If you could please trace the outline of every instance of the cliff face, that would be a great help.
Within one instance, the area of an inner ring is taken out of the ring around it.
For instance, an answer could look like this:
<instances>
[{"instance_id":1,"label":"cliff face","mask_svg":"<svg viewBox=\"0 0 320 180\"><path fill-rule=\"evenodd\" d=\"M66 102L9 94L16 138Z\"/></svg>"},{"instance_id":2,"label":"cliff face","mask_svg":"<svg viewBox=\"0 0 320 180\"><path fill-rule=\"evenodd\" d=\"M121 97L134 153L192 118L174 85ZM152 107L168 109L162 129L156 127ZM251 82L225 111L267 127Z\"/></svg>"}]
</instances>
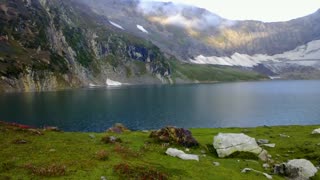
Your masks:
<instances>
[{"instance_id":1,"label":"cliff face","mask_svg":"<svg viewBox=\"0 0 320 180\"><path fill-rule=\"evenodd\" d=\"M170 68L163 53L155 46L151 43L126 33L120 32L115 28L106 27L103 22L108 21L103 17L97 15L85 6L68 1L58 0L8 0L0 2L0 89L5 91L18 90L32 91L49 90L72 87L87 86L91 83L104 85L107 78L123 82L146 83L144 82L155 83L169 82Z\"/></svg>"}]
</instances>

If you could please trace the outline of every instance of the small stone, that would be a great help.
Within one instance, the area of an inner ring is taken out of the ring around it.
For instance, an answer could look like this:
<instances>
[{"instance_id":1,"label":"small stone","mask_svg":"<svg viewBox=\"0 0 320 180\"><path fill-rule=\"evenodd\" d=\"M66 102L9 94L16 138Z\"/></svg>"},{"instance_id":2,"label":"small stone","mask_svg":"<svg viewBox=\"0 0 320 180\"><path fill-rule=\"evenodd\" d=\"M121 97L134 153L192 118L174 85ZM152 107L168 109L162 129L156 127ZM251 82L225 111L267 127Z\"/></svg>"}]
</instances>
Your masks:
<instances>
[{"instance_id":1,"label":"small stone","mask_svg":"<svg viewBox=\"0 0 320 180\"><path fill-rule=\"evenodd\" d=\"M142 130L141 132L145 133L149 133L149 131L147 130Z\"/></svg>"},{"instance_id":2,"label":"small stone","mask_svg":"<svg viewBox=\"0 0 320 180\"><path fill-rule=\"evenodd\" d=\"M18 139L12 142L15 144L26 144L29 142L23 139Z\"/></svg>"},{"instance_id":3,"label":"small stone","mask_svg":"<svg viewBox=\"0 0 320 180\"><path fill-rule=\"evenodd\" d=\"M213 165L216 166L220 166L220 163L218 162L213 162Z\"/></svg>"},{"instance_id":4,"label":"small stone","mask_svg":"<svg viewBox=\"0 0 320 180\"><path fill-rule=\"evenodd\" d=\"M95 135L93 134L89 134L89 137L92 139L96 138L95 137Z\"/></svg>"},{"instance_id":5,"label":"small stone","mask_svg":"<svg viewBox=\"0 0 320 180\"><path fill-rule=\"evenodd\" d=\"M258 139L257 142L259 145L265 144L269 144L269 140L265 139Z\"/></svg>"},{"instance_id":6,"label":"small stone","mask_svg":"<svg viewBox=\"0 0 320 180\"><path fill-rule=\"evenodd\" d=\"M185 151L188 152L191 150L188 148L186 148Z\"/></svg>"},{"instance_id":7,"label":"small stone","mask_svg":"<svg viewBox=\"0 0 320 180\"><path fill-rule=\"evenodd\" d=\"M268 169L266 168L270 168L270 165L266 163L264 165L263 163L263 168Z\"/></svg>"},{"instance_id":8,"label":"small stone","mask_svg":"<svg viewBox=\"0 0 320 180\"><path fill-rule=\"evenodd\" d=\"M206 151L205 150L201 150L201 152L202 154L206 154Z\"/></svg>"},{"instance_id":9,"label":"small stone","mask_svg":"<svg viewBox=\"0 0 320 180\"><path fill-rule=\"evenodd\" d=\"M318 143L317 146L320 146L320 143Z\"/></svg>"},{"instance_id":10,"label":"small stone","mask_svg":"<svg viewBox=\"0 0 320 180\"><path fill-rule=\"evenodd\" d=\"M107 180L105 176L101 176L101 180Z\"/></svg>"},{"instance_id":11,"label":"small stone","mask_svg":"<svg viewBox=\"0 0 320 180\"><path fill-rule=\"evenodd\" d=\"M289 138L290 136L283 134L279 134L280 137L285 138Z\"/></svg>"},{"instance_id":12,"label":"small stone","mask_svg":"<svg viewBox=\"0 0 320 180\"><path fill-rule=\"evenodd\" d=\"M206 157L206 154L203 154L202 157Z\"/></svg>"},{"instance_id":13,"label":"small stone","mask_svg":"<svg viewBox=\"0 0 320 180\"><path fill-rule=\"evenodd\" d=\"M262 146L273 148L275 148L276 144L263 144Z\"/></svg>"}]
</instances>

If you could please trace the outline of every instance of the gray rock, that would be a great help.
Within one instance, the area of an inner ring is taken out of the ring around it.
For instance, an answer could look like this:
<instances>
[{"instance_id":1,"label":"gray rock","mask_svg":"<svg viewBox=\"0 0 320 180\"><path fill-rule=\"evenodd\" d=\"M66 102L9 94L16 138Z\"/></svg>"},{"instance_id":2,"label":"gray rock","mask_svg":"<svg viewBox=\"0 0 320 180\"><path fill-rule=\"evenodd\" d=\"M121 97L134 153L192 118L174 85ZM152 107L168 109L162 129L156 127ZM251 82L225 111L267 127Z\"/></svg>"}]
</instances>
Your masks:
<instances>
[{"instance_id":1,"label":"gray rock","mask_svg":"<svg viewBox=\"0 0 320 180\"><path fill-rule=\"evenodd\" d=\"M268 163L264 163L266 164L263 164L263 168L268 169L266 168L270 168L270 165Z\"/></svg>"},{"instance_id":2,"label":"gray rock","mask_svg":"<svg viewBox=\"0 0 320 180\"><path fill-rule=\"evenodd\" d=\"M269 140L265 139L258 139L257 142L259 145L265 144L269 144Z\"/></svg>"},{"instance_id":3,"label":"gray rock","mask_svg":"<svg viewBox=\"0 0 320 180\"><path fill-rule=\"evenodd\" d=\"M291 160L287 163L286 164L286 170L287 176L294 179L305 180L309 179L309 178L314 176L317 172L318 171L316 167L309 161L305 159L293 159L295 160Z\"/></svg>"},{"instance_id":4,"label":"gray rock","mask_svg":"<svg viewBox=\"0 0 320 180\"><path fill-rule=\"evenodd\" d=\"M273 148L275 148L276 144L263 144L262 146Z\"/></svg>"},{"instance_id":5,"label":"gray rock","mask_svg":"<svg viewBox=\"0 0 320 180\"><path fill-rule=\"evenodd\" d=\"M180 150L173 148L168 148L166 152L166 154L173 157L177 157L184 160L194 160L199 161L199 157L198 155L188 154L187 154Z\"/></svg>"},{"instance_id":6,"label":"gray rock","mask_svg":"<svg viewBox=\"0 0 320 180\"><path fill-rule=\"evenodd\" d=\"M95 137L95 135L93 134L89 134L89 137L92 139L96 138Z\"/></svg>"},{"instance_id":7,"label":"gray rock","mask_svg":"<svg viewBox=\"0 0 320 180\"><path fill-rule=\"evenodd\" d=\"M252 169L253 168L245 168L240 172L242 173L246 173L251 171L256 173L264 175L267 179L273 179L272 176L266 173Z\"/></svg>"},{"instance_id":8,"label":"gray rock","mask_svg":"<svg viewBox=\"0 0 320 180\"><path fill-rule=\"evenodd\" d=\"M105 176L101 176L101 180L107 180Z\"/></svg>"},{"instance_id":9,"label":"gray rock","mask_svg":"<svg viewBox=\"0 0 320 180\"><path fill-rule=\"evenodd\" d=\"M220 163L218 162L213 162L213 165L216 166L220 166Z\"/></svg>"},{"instance_id":10,"label":"gray rock","mask_svg":"<svg viewBox=\"0 0 320 180\"><path fill-rule=\"evenodd\" d=\"M234 153L235 152L247 152L255 154L262 160L265 161L268 159L267 155L268 155L267 151L263 150L262 148L258 146L255 139L246 135L242 133L238 134L232 133L219 133L218 135L214 137L214 140L213 145L217 152L218 156L222 158L230 155Z\"/></svg>"},{"instance_id":11,"label":"gray rock","mask_svg":"<svg viewBox=\"0 0 320 180\"><path fill-rule=\"evenodd\" d=\"M286 164L284 163L282 164L275 164L273 170L274 172L272 173L277 174L284 175L285 174Z\"/></svg>"},{"instance_id":12,"label":"gray rock","mask_svg":"<svg viewBox=\"0 0 320 180\"><path fill-rule=\"evenodd\" d=\"M312 134L320 134L320 128L314 130L313 129Z\"/></svg>"},{"instance_id":13,"label":"gray rock","mask_svg":"<svg viewBox=\"0 0 320 180\"><path fill-rule=\"evenodd\" d=\"M285 134L279 134L280 137L284 138L288 138L291 137Z\"/></svg>"}]
</instances>

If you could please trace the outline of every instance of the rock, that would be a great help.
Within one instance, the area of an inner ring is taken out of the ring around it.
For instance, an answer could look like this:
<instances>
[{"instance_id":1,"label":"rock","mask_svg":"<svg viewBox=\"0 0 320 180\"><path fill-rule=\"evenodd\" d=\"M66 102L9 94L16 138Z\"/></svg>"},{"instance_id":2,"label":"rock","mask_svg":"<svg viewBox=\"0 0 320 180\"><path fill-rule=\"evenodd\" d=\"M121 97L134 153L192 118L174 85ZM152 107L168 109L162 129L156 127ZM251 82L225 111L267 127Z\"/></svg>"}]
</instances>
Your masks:
<instances>
[{"instance_id":1,"label":"rock","mask_svg":"<svg viewBox=\"0 0 320 180\"><path fill-rule=\"evenodd\" d=\"M213 165L216 166L220 166L220 163L218 162L213 162Z\"/></svg>"},{"instance_id":2,"label":"rock","mask_svg":"<svg viewBox=\"0 0 320 180\"><path fill-rule=\"evenodd\" d=\"M60 132L60 129L58 127L50 126L46 126L48 127L44 127L44 128L45 131L49 131Z\"/></svg>"},{"instance_id":3,"label":"rock","mask_svg":"<svg viewBox=\"0 0 320 180\"><path fill-rule=\"evenodd\" d=\"M103 142L107 144L111 143L112 144L116 143L120 143L123 141L121 139L114 136L108 136L108 135L104 137L100 140Z\"/></svg>"},{"instance_id":4,"label":"rock","mask_svg":"<svg viewBox=\"0 0 320 180\"><path fill-rule=\"evenodd\" d=\"M149 133L149 131L147 130L142 130L141 132L145 133Z\"/></svg>"},{"instance_id":5,"label":"rock","mask_svg":"<svg viewBox=\"0 0 320 180\"><path fill-rule=\"evenodd\" d=\"M198 155L188 154L187 154L180 150L173 148L168 148L166 152L166 154L173 157L177 157L184 160L194 160L199 161L199 157Z\"/></svg>"},{"instance_id":6,"label":"rock","mask_svg":"<svg viewBox=\"0 0 320 180\"><path fill-rule=\"evenodd\" d=\"M16 139L18 140L14 140L13 143L16 144L26 144L29 142L27 140L21 139Z\"/></svg>"},{"instance_id":7,"label":"rock","mask_svg":"<svg viewBox=\"0 0 320 180\"><path fill-rule=\"evenodd\" d=\"M285 173L286 164L284 163L282 164L275 164L273 168L273 173L276 174L284 175Z\"/></svg>"},{"instance_id":8,"label":"rock","mask_svg":"<svg viewBox=\"0 0 320 180\"><path fill-rule=\"evenodd\" d=\"M262 146L273 148L275 148L276 144L262 144Z\"/></svg>"},{"instance_id":9,"label":"rock","mask_svg":"<svg viewBox=\"0 0 320 180\"><path fill-rule=\"evenodd\" d=\"M320 143L318 143L317 146L320 146Z\"/></svg>"},{"instance_id":10,"label":"rock","mask_svg":"<svg viewBox=\"0 0 320 180\"><path fill-rule=\"evenodd\" d=\"M217 152L218 156L222 158L230 155L236 152L247 152L255 154L262 160L265 161L268 159L268 153L260 147L257 144L255 139L246 135L242 133L241 134L227 133L219 133L218 135L214 137L214 140L213 145Z\"/></svg>"},{"instance_id":11,"label":"rock","mask_svg":"<svg viewBox=\"0 0 320 180\"><path fill-rule=\"evenodd\" d=\"M289 138L290 136L283 134L279 134L280 137L285 138Z\"/></svg>"},{"instance_id":12,"label":"rock","mask_svg":"<svg viewBox=\"0 0 320 180\"><path fill-rule=\"evenodd\" d=\"M107 180L105 176L101 176L101 180Z\"/></svg>"},{"instance_id":13,"label":"rock","mask_svg":"<svg viewBox=\"0 0 320 180\"><path fill-rule=\"evenodd\" d=\"M286 165L285 172L288 177L295 179L308 179L316 174L318 170L316 168L311 162L305 159L295 159L287 162Z\"/></svg>"},{"instance_id":14,"label":"rock","mask_svg":"<svg viewBox=\"0 0 320 180\"><path fill-rule=\"evenodd\" d=\"M89 134L89 137L92 139L96 138L95 137L95 135L93 134Z\"/></svg>"},{"instance_id":15,"label":"rock","mask_svg":"<svg viewBox=\"0 0 320 180\"><path fill-rule=\"evenodd\" d=\"M107 132L117 133L118 134L122 134L124 132L129 132L130 130L122 124L120 123L116 123L115 125L107 130Z\"/></svg>"},{"instance_id":16,"label":"rock","mask_svg":"<svg viewBox=\"0 0 320 180\"><path fill-rule=\"evenodd\" d=\"M189 130L182 128L170 127L166 127L156 131L152 131L150 135L150 138L152 138L162 142L173 143L178 144L183 146L188 147L198 146L199 144L193 137L191 132Z\"/></svg>"},{"instance_id":17,"label":"rock","mask_svg":"<svg viewBox=\"0 0 320 180\"><path fill-rule=\"evenodd\" d=\"M257 142L259 145L266 144L270 143L269 142L269 140L265 139L258 139Z\"/></svg>"},{"instance_id":18,"label":"rock","mask_svg":"<svg viewBox=\"0 0 320 180\"><path fill-rule=\"evenodd\" d=\"M188 148L186 148L185 151L188 152L191 150Z\"/></svg>"},{"instance_id":19,"label":"rock","mask_svg":"<svg viewBox=\"0 0 320 180\"><path fill-rule=\"evenodd\" d=\"M312 134L320 134L320 128L314 130L313 129Z\"/></svg>"},{"instance_id":20,"label":"rock","mask_svg":"<svg viewBox=\"0 0 320 180\"><path fill-rule=\"evenodd\" d=\"M266 164L263 164L263 168L268 169L266 168L270 168L270 165L268 163L264 163Z\"/></svg>"},{"instance_id":21,"label":"rock","mask_svg":"<svg viewBox=\"0 0 320 180\"><path fill-rule=\"evenodd\" d=\"M273 179L272 176L266 173L252 169L253 168L245 168L240 172L242 173L246 173L251 171L256 173L264 175L267 179Z\"/></svg>"}]
</instances>

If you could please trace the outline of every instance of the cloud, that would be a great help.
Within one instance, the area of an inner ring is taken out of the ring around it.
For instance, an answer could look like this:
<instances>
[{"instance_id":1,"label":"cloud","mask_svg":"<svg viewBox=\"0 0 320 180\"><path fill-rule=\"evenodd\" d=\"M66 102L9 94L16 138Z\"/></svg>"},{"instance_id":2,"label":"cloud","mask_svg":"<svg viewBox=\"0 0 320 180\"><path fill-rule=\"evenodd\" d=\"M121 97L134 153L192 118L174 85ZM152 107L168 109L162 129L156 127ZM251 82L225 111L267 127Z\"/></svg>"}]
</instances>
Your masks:
<instances>
[{"instance_id":1,"label":"cloud","mask_svg":"<svg viewBox=\"0 0 320 180\"><path fill-rule=\"evenodd\" d=\"M215 14L208 11L207 10L192 6L181 3L163 2L157 2L146 0L141 0L138 6L137 5L137 10L148 16L148 20L159 23L163 25L173 25L188 28L188 29L203 30L211 27L230 26L234 24L230 21L224 19Z\"/></svg>"}]
</instances>

